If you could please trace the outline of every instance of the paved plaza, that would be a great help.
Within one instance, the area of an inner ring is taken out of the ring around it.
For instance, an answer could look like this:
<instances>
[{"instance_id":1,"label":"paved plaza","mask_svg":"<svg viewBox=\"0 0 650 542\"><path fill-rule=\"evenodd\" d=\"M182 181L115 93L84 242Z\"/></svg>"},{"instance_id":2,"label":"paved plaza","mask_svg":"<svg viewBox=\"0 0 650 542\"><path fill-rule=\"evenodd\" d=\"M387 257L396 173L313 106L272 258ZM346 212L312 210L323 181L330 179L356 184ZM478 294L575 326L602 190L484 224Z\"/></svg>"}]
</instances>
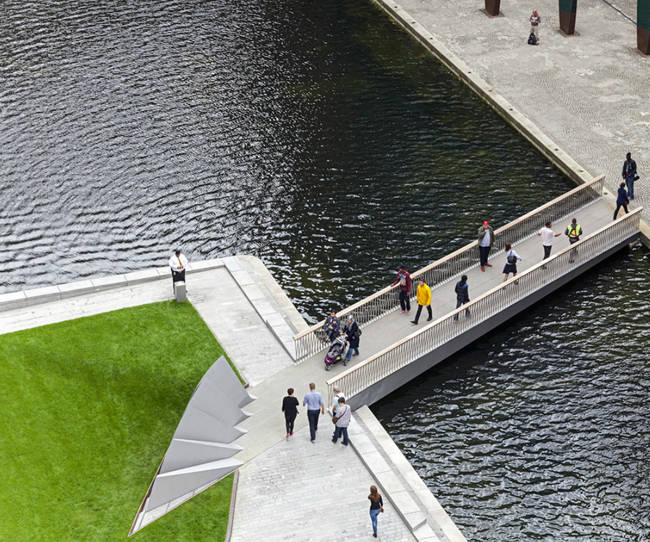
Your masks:
<instances>
[{"instance_id":1,"label":"paved plaza","mask_svg":"<svg viewBox=\"0 0 650 542\"><path fill-rule=\"evenodd\" d=\"M488 85L531 121L563 151L592 176L606 174L606 187L615 195L626 154L629 150L637 163L640 179L635 186L636 205L644 207L644 220L648 222L650 202L650 57L645 57L636 50L636 25L627 17L636 18L636 0L598 0L577 3L576 35L567 38L559 32L558 2L554 0L537 0L531 3L502 0L501 7L502 17L489 18L481 10L482 0L398 0L386 2L388 9L401 7L408 15L404 21L408 24L420 25L464 63L473 74L478 74ZM530 27L528 20L533 7L541 14L540 47L529 46L526 42ZM617 5L623 13L610 5Z\"/></svg>"}]
</instances>

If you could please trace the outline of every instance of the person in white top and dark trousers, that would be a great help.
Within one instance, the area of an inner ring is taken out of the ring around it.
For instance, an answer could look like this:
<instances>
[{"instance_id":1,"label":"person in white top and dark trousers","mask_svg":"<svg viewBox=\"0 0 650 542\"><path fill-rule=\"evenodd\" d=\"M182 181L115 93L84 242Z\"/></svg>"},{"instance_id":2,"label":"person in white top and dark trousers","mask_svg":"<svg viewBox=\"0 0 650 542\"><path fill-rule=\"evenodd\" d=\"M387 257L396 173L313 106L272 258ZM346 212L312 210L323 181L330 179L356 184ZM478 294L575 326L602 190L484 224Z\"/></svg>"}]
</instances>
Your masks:
<instances>
[{"instance_id":1,"label":"person in white top and dark trousers","mask_svg":"<svg viewBox=\"0 0 650 542\"><path fill-rule=\"evenodd\" d=\"M186 257L181 253L180 249L176 249L174 253L169 260L169 265L171 269L174 291L175 289L175 283L180 281L185 282L185 272L188 265L188 261Z\"/></svg>"},{"instance_id":2,"label":"person in white top and dark trousers","mask_svg":"<svg viewBox=\"0 0 650 542\"><path fill-rule=\"evenodd\" d=\"M539 229L538 235L542 237L542 242L544 253L543 259L549 258L551 253L553 238L561 235L561 232L556 234L551 228L552 224L551 222L547 222L544 228Z\"/></svg>"}]
</instances>

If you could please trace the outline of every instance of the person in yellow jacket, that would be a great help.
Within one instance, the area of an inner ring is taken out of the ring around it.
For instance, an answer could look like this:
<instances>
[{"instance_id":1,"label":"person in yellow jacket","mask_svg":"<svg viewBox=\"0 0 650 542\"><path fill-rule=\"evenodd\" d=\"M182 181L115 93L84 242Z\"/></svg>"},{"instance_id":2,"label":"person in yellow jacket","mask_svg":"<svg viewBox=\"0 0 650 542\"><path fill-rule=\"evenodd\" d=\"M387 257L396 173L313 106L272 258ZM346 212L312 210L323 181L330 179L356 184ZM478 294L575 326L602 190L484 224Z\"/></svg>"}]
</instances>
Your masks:
<instances>
[{"instance_id":1,"label":"person in yellow jacket","mask_svg":"<svg viewBox=\"0 0 650 542\"><path fill-rule=\"evenodd\" d=\"M429 286L425 283L423 279L419 279L417 289L417 299L418 307L415 318L411 323L417 325L423 307L426 306L428 313L428 317L427 321L432 320L431 297L431 291Z\"/></svg>"}]
</instances>

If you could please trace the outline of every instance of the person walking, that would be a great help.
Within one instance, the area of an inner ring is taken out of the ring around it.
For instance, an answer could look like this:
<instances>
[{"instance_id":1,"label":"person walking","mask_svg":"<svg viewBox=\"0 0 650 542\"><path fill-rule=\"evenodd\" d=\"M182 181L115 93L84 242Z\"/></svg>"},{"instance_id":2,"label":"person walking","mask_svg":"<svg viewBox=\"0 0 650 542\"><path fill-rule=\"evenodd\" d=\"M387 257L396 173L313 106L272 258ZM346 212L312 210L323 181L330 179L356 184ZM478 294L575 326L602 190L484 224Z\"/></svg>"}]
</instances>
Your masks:
<instances>
[{"instance_id":1,"label":"person walking","mask_svg":"<svg viewBox=\"0 0 650 542\"><path fill-rule=\"evenodd\" d=\"M628 197L628 193L625 188L627 183L621 182L618 190L617 201L616 199L617 206L613 216L613 220L616 220L619 211L622 206L626 214L629 212L627 206L629 202Z\"/></svg>"},{"instance_id":2,"label":"person walking","mask_svg":"<svg viewBox=\"0 0 650 542\"><path fill-rule=\"evenodd\" d=\"M359 347L361 332L357 322L354 320L353 315L349 314L345 325L343 331L346 335L349 346L345 359L346 363L351 359L352 355L359 356Z\"/></svg>"},{"instance_id":3,"label":"person walking","mask_svg":"<svg viewBox=\"0 0 650 542\"><path fill-rule=\"evenodd\" d=\"M468 278L467 275L462 275L461 280L456 283L455 290L456 295L457 299L456 310L464 304L469 303L469 291L467 282ZM468 317L470 316L470 312L468 308L465 311L465 316ZM456 313L453 320L458 321L458 313Z\"/></svg>"},{"instance_id":4,"label":"person walking","mask_svg":"<svg viewBox=\"0 0 650 542\"><path fill-rule=\"evenodd\" d=\"M313 382L309 384L310 391L305 396L303 400L303 406L307 405L307 410L310 432L310 438L312 443L315 443L316 434L318 426L319 415L324 414L325 410L325 405L321 395L319 392L315 391L316 386Z\"/></svg>"},{"instance_id":5,"label":"person walking","mask_svg":"<svg viewBox=\"0 0 650 542\"><path fill-rule=\"evenodd\" d=\"M348 428L351 418L351 407L345 403L345 398L341 396L338 400L338 405L335 416L332 418L335 425L335 429L332 441L334 443L338 442L338 438L342 436L342 444L346 446L349 444L348 432Z\"/></svg>"},{"instance_id":6,"label":"person walking","mask_svg":"<svg viewBox=\"0 0 650 542\"><path fill-rule=\"evenodd\" d=\"M539 43L539 26L541 22L541 18L537 10L533 10L531 15L529 19L531 26L531 33L535 36L537 46Z\"/></svg>"},{"instance_id":7,"label":"person walking","mask_svg":"<svg viewBox=\"0 0 650 542\"><path fill-rule=\"evenodd\" d=\"M504 282L508 280L510 272L515 277L517 273L517 262L523 260L512 247L510 243L505 245L506 263L503 270L504 276Z\"/></svg>"},{"instance_id":8,"label":"person walking","mask_svg":"<svg viewBox=\"0 0 650 542\"><path fill-rule=\"evenodd\" d=\"M373 533L373 537L377 538L378 522L378 518L379 514L384 512L383 505L383 500L381 496L378 492L377 487L371 484L370 489L370 493L368 497L370 504L370 516L372 525Z\"/></svg>"},{"instance_id":9,"label":"person walking","mask_svg":"<svg viewBox=\"0 0 650 542\"><path fill-rule=\"evenodd\" d=\"M175 293L175 286L176 282L185 281L185 272L188 265L188 261L184 254L183 255L180 249L176 249L170 258L168 262L171 270L172 275L173 287Z\"/></svg>"},{"instance_id":10,"label":"person walking","mask_svg":"<svg viewBox=\"0 0 650 542\"><path fill-rule=\"evenodd\" d=\"M550 222L546 222L545 227L541 228L538 233L538 236L541 236L542 240L542 244L544 253L543 259L549 258L551 253L553 238L561 235L561 233L555 233L551 228L553 224L549 221Z\"/></svg>"},{"instance_id":11,"label":"person walking","mask_svg":"<svg viewBox=\"0 0 650 542\"><path fill-rule=\"evenodd\" d=\"M344 395L341 391L340 387L336 386L333 386L333 392L334 396L332 405L331 410L331 414L333 418L336 414L336 410L338 406L338 402L341 397L345 398L344 397Z\"/></svg>"},{"instance_id":12,"label":"person walking","mask_svg":"<svg viewBox=\"0 0 650 542\"><path fill-rule=\"evenodd\" d=\"M330 316L326 319L325 324L325 331L331 343L339 336L340 322L339 318L337 316L335 311L332 308L330 311Z\"/></svg>"},{"instance_id":13,"label":"person walking","mask_svg":"<svg viewBox=\"0 0 650 542\"><path fill-rule=\"evenodd\" d=\"M410 312L411 307L410 304L410 294L412 285L412 281L409 273L403 264L399 266L396 279L391 285L392 286L399 284L399 299L402 313L406 312Z\"/></svg>"},{"instance_id":14,"label":"person walking","mask_svg":"<svg viewBox=\"0 0 650 542\"><path fill-rule=\"evenodd\" d=\"M417 294L417 299L418 307L415 318L411 323L417 326L423 307L427 307L428 315L427 321L432 321L431 296L431 292L430 288L423 279L418 279Z\"/></svg>"},{"instance_id":15,"label":"person walking","mask_svg":"<svg viewBox=\"0 0 650 542\"><path fill-rule=\"evenodd\" d=\"M294 434L294 422L298 413L297 408L299 404L298 398L294 397L294 388L288 388L287 395L283 398L282 407L282 411L285 417L286 433L285 439L287 439Z\"/></svg>"},{"instance_id":16,"label":"person walking","mask_svg":"<svg viewBox=\"0 0 650 542\"><path fill-rule=\"evenodd\" d=\"M633 200L635 198L634 191L634 182L638 179L636 162L632 159L630 151L626 155L626 159L623 165L622 176L627 186L628 192L628 196L629 200Z\"/></svg>"},{"instance_id":17,"label":"person walking","mask_svg":"<svg viewBox=\"0 0 650 542\"><path fill-rule=\"evenodd\" d=\"M571 223L565 231L565 235L567 235L569 239L570 244L572 245L578 242L583 232L581 226L577 223L577 219L573 218ZM569 263L573 263L577 254L577 249L573 249L570 253Z\"/></svg>"},{"instance_id":18,"label":"person walking","mask_svg":"<svg viewBox=\"0 0 650 542\"><path fill-rule=\"evenodd\" d=\"M486 220L478 230L478 238L480 257L480 267L482 272L484 272L486 267L492 267L492 265L488 263L488 257L491 249L495 243L495 237L493 229Z\"/></svg>"}]
</instances>

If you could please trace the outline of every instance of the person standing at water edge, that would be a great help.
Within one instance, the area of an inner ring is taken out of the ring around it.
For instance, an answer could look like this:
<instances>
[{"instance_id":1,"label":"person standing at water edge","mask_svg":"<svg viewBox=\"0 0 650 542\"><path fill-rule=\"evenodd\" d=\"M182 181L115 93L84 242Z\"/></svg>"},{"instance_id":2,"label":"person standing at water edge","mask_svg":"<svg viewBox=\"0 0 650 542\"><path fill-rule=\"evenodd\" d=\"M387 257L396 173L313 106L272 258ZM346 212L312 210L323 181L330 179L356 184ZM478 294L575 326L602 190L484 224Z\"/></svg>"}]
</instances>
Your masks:
<instances>
[{"instance_id":1,"label":"person standing at water edge","mask_svg":"<svg viewBox=\"0 0 650 542\"><path fill-rule=\"evenodd\" d=\"M188 263L187 258L182 254L180 249L176 249L172 255L169 260L169 265L171 269L173 283L173 287L175 287L175 283L180 281L185 282L185 273Z\"/></svg>"},{"instance_id":2,"label":"person standing at water edge","mask_svg":"<svg viewBox=\"0 0 650 542\"><path fill-rule=\"evenodd\" d=\"M432 320L431 297L431 291L429 286L425 283L423 279L418 279L417 295L417 299L418 307L415 318L411 323L417 325L423 307L426 306L428 311L428 316L427 321Z\"/></svg>"},{"instance_id":3,"label":"person standing at water edge","mask_svg":"<svg viewBox=\"0 0 650 542\"><path fill-rule=\"evenodd\" d=\"M626 159L623 165L622 176L627 186L629 200L633 200L635 198L634 191L634 182L638 179L636 162L632 159L631 154L629 151L626 155Z\"/></svg>"},{"instance_id":4,"label":"person standing at water edge","mask_svg":"<svg viewBox=\"0 0 650 542\"><path fill-rule=\"evenodd\" d=\"M316 386L313 382L309 384L310 391L305 396L303 400L303 406L307 405L307 412L310 430L310 439L313 444L315 441L318 424L319 415L324 414L325 410L325 406L321 394L315 391Z\"/></svg>"},{"instance_id":5,"label":"person standing at water edge","mask_svg":"<svg viewBox=\"0 0 650 542\"><path fill-rule=\"evenodd\" d=\"M346 404L344 398L340 397L338 401L338 406L336 410L336 414L333 418L333 422L335 423L335 431L332 439L332 443L336 443L339 437L343 436L342 444L347 446L349 442L348 435L348 428L351 418L351 410L350 406Z\"/></svg>"},{"instance_id":6,"label":"person standing at water edge","mask_svg":"<svg viewBox=\"0 0 650 542\"><path fill-rule=\"evenodd\" d=\"M578 242L583 232L581 226L577 222L576 218L573 218L571 223L565 231L565 235L569 236L569 241L571 245L572 245ZM577 250L573 249L570 254L569 263L573 263L577 254Z\"/></svg>"},{"instance_id":7,"label":"person standing at water edge","mask_svg":"<svg viewBox=\"0 0 650 542\"><path fill-rule=\"evenodd\" d=\"M391 286L399 284L399 299L402 312L410 312L410 293L412 285L412 281L409 273L406 269L404 265L400 265L398 270L396 279Z\"/></svg>"},{"instance_id":8,"label":"person standing at water edge","mask_svg":"<svg viewBox=\"0 0 650 542\"><path fill-rule=\"evenodd\" d=\"M361 331L357 323L351 314L347 316L346 324L343 329L343 333L346 335L349 346L346 356L346 363L351 359L352 355L359 356L359 347Z\"/></svg>"},{"instance_id":9,"label":"person standing at water edge","mask_svg":"<svg viewBox=\"0 0 650 542\"><path fill-rule=\"evenodd\" d=\"M513 273L513 278L517 273L517 261L521 261L522 259L512 247L509 243L505 245L506 261L503 272L504 274L504 282L508 280L509 273Z\"/></svg>"},{"instance_id":10,"label":"person standing at water edge","mask_svg":"<svg viewBox=\"0 0 650 542\"><path fill-rule=\"evenodd\" d=\"M467 275L462 275L461 280L456 283L455 290L457 298L456 310L464 304L469 303L469 291L467 282L468 278ZM470 317L470 312L467 308L465 312L466 317ZM453 320L458 320L458 313L456 313Z\"/></svg>"},{"instance_id":11,"label":"person standing at water edge","mask_svg":"<svg viewBox=\"0 0 650 542\"><path fill-rule=\"evenodd\" d=\"M481 271L484 272L486 267L492 267L492 265L488 263L488 258L491 248L495 243L495 237L493 229L489 224L488 221L484 221L482 226L478 230L478 238L480 257L480 263Z\"/></svg>"},{"instance_id":12,"label":"person standing at water edge","mask_svg":"<svg viewBox=\"0 0 650 542\"><path fill-rule=\"evenodd\" d=\"M368 497L370 501L370 514L373 532L373 537L377 538L378 522L378 518L379 514L384 512L383 505L383 500L380 494L379 494L376 486L372 485L370 488L370 493Z\"/></svg>"},{"instance_id":13,"label":"person standing at water edge","mask_svg":"<svg viewBox=\"0 0 650 542\"><path fill-rule=\"evenodd\" d=\"M613 216L613 220L616 220L619 211L622 206L626 214L629 212L627 206L629 202L628 197L628 193L625 189L626 185L623 181L618 188L617 201L616 199L617 206Z\"/></svg>"},{"instance_id":14,"label":"person standing at water edge","mask_svg":"<svg viewBox=\"0 0 650 542\"><path fill-rule=\"evenodd\" d=\"M542 237L542 244L544 252L543 259L547 259L551 253L553 238L561 235L561 233L556 233L551 229L552 223L548 221L543 229L542 227L537 234Z\"/></svg>"},{"instance_id":15,"label":"person standing at water edge","mask_svg":"<svg viewBox=\"0 0 650 542\"><path fill-rule=\"evenodd\" d=\"M330 316L326 319L325 326L326 333L331 343L339 336L340 322L339 318L336 316L336 312L332 309L330 311Z\"/></svg>"},{"instance_id":16,"label":"person standing at water edge","mask_svg":"<svg viewBox=\"0 0 650 542\"><path fill-rule=\"evenodd\" d=\"M294 388L288 388L287 395L283 398L282 409L285 417L286 433L285 439L294 434L294 422L298 413L297 408L299 402L297 398L293 396L294 392Z\"/></svg>"}]
</instances>

